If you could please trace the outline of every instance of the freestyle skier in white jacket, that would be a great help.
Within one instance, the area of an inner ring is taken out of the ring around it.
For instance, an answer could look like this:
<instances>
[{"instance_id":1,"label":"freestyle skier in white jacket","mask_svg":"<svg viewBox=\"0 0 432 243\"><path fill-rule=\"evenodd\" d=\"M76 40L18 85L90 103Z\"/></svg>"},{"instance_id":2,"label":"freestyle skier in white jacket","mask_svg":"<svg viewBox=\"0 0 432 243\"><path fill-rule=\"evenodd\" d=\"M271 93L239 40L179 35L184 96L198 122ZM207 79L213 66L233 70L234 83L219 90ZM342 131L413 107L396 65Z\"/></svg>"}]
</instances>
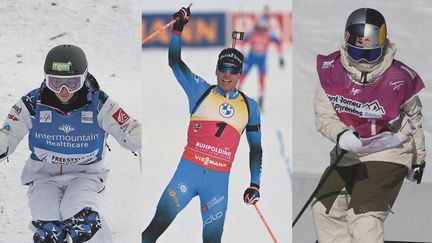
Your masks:
<instances>
[{"instance_id":1,"label":"freestyle skier in white jacket","mask_svg":"<svg viewBox=\"0 0 432 243\"><path fill-rule=\"evenodd\" d=\"M26 161L21 178L22 184L29 186L28 193L29 204L35 230L33 242L40 243L74 242L95 242L99 243L112 242L111 233L100 207L101 195L105 187L104 182L109 171L104 164L105 141L109 134L128 150L137 151L141 150L141 126L138 121L129 116L122 108L100 89L96 79L87 71L87 62L84 52L78 47L71 45L61 45L52 49L47 55L44 68L45 78L40 87L23 96L11 109L0 131L0 160L5 160L15 149L24 136L28 134L31 157Z\"/></svg>"}]
</instances>

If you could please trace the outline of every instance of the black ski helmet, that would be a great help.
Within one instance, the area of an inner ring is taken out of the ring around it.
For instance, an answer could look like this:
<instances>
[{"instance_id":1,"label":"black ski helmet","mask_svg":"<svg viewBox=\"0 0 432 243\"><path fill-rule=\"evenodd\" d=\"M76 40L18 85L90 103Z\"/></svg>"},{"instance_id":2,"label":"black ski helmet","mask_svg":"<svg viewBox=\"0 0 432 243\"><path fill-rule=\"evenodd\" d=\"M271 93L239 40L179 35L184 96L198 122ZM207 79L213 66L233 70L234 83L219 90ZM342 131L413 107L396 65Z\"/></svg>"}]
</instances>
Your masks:
<instances>
[{"instance_id":1,"label":"black ski helmet","mask_svg":"<svg viewBox=\"0 0 432 243\"><path fill-rule=\"evenodd\" d=\"M387 38L387 29L385 20L382 14L375 9L367 8L360 8L350 14L347 20L345 28L345 39L348 56L355 62L365 61L369 63L373 63L379 60L383 53Z\"/></svg>"},{"instance_id":2,"label":"black ski helmet","mask_svg":"<svg viewBox=\"0 0 432 243\"><path fill-rule=\"evenodd\" d=\"M243 54L238 50L234 48L225 48L220 52L218 56L218 60L217 64L228 63L233 64L240 68L243 68L243 64L244 58Z\"/></svg>"},{"instance_id":3,"label":"black ski helmet","mask_svg":"<svg viewBox=\"0 0 432 243\"><path fill-rule=\"evenodd\" d=\"M44 66L44 70L45 74L57 75L66 76L86 74L88 66L86 56L82 49L76 46L72 45L64 44L65 45L60 45L53 48L47 54Z\"/></svg>"}]
</instances>

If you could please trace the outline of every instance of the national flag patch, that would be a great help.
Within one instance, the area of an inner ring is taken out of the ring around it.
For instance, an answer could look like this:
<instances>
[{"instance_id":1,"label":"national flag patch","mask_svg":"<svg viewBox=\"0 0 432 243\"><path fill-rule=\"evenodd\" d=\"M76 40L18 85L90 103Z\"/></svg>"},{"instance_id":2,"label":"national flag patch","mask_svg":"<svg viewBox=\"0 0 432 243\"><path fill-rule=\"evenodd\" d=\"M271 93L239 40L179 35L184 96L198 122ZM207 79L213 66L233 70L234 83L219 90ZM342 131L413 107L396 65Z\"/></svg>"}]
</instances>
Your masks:
<instances>
[{"instance_id":1,"label":"national flag patch","mask_svg":"<svg viewBox=\"0 0 432 243\"><path fill-rule=\"evenodd\" d=\"M122 108L119 108L112 116L116 122L120 125L122 125L127 121L128 121L130 117L129 116Z\"/></svg>"}]
</instances>

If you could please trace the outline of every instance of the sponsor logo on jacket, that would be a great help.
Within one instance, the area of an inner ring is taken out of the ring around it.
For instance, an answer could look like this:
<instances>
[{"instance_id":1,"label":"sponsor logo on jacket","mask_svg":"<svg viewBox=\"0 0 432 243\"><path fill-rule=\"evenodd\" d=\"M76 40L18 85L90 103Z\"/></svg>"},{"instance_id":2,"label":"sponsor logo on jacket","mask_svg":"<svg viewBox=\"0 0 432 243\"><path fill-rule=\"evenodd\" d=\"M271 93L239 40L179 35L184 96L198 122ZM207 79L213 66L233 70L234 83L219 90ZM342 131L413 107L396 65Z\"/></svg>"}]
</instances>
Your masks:
<instances>
[{"instance_id":1,"label":"sponsor logo on jacket","mask_svg":"<svg viewBox=\"0 0 432 243\"><path fill-rule=\"evenodd\" d=\"M196 142L195 145L195 149L205 152L229 158L233 152L229 151L229 148L221 149L223 148L218 148L214 146L198 142Z\"/></svg>"},{"instance_id":2,"label":"sponsor logo on jacket","mask_svg":"<svg viewBox=\"0 0 432 243\"><path fill-rule=\"evenodd\" d=\"M42 123L51 123L52 121L52 112L50 111L40 111L39 122Z\"/></svg>"},{"instance_id":3,"label":"sponsor logo on jacket","mask_svg":"<svg viewBox=\"0 0 432 243\"><path fill-rule=\"evenodd\" d=\"M365 103L347 98L343 96L339 95L331 96L333 95L328 95L328 97L332 103L335 110L340 113L349 113L357 116L363 118L371 118L373 119L380 118L387 113L377 100L370 102Z\"/></svg>"},{"instance_id":4,"label":"sponsor logo on jacket","mask_svg":"<svg viewBox=\"0 0 432 243\"><path fill-rule=\"evenodd\" d=\"M12 108L18 116L19 114L20 116L20 114L22 110L23 109L15 104Z\"/></svg>"},{"instance_id":5,"label":"sponsor logo on jacket","mask_svg":"<svg viewBox=\"0 0 432 243\"><path fill-rule=\"evenodd\" d=\"M129 120L130 117L129 116L122 108L119 108L112 116L116 122L120 125L122 125Z\"/></svg>"},{"instance_id":6,"label":"sponsor logo on jacket","mask_svg":"<svg viewBox=\"0 0 432 243\"><path fill-rule=\"evenodd\" d=\"M167 190L170 197L174 202L177 209L178 210L182 209L181 208L180 200L179 199L176 192L171 188L168 188Z\"/></svg>"},{"instance_id":7,"label":"sponsor logo on jacket","mask_svg":"<svg viewBox=\"0 0 432 243\"><path fill-rule=\"evenodd\" d=\"M7 119L11 120L15 122L15 121L19 121L19 119L15 116L14 115L9 113L7 116Z\"/></svg>"},{"instance_id":8,"label":"sponsor logo on jacket","mask_svg":"<svg viewBox=\"0 0 432 243\"><path fill-rule=\"evenodd\" d=\"M389 83L393 88L393 90L399 90L402 85L404 85L405 81L401 80L402 81L390 81Z\"/></svg>"},{"instance_id":9,"label":"sponsor logo on jacket","mask_svg":"<svg viewBox=\"0 0 432 243\"><path fill-rule=\"evenodd\" d=\"M214 197L202 207L202 211L205 212L206 212L213 207L223 201L225 197L224 196L223 194L222 196L218 197Z\"/></svg>"},{"instance_id":10,"label":"sponsor logo on jacket","mask_svg":"<svg viewBox=\"0 0 432 243\"><path fill-rule=\"evenodd\" d=\"M80 154L68 154L58 153L40 148L36 147L35 146L34 151L34 152L37 158L41 161L54 164L68 165L79 164L86 164L95 161L97 158L97 154L99 153L99 149L97 149L88 153Z\"/></svg>"},{"instance_id":11,"label":"sponsor logo on jacket","mask_svg":"<svg viewBox=\"0 0 432 243\"><path fill-rule=\"evenodd\" d=\"M322 69L327 69L333 67L334 61L335 60L330 60L332 61L324 61L322 65Z\"/></svg>"},{"instance_id":12,"label":"sponsor logo on jacket","mask_svg":"<svg viewBox=\"0 0 432 243\"><path fill-rule=\"evenodd\" d=\"M222 117L227 118L229 118L233 116L234 114L234 109L232 105L228 103L224 103L220 105L219 110L220 113Z\"/></svg>"},{"instance_id":13,"label":"sponsor logo on jacket","mask_svg":"<svg viewBox=\"0 0 432 243\"><path fill-rule=\"evenodd\" d=\"M2 129L7 131L11 131L11 129L10 125L6 123L2 128Z\"/></svg>"},{"instance_id":14,"label":"sponsor logo on jacket","mask_svg":"<svg viewBox=\"0 0 432 243\"><path fill-rule=\"evenodd\" d=\"M59 130L65 132L63 133L67 134L74 131L76 129L70 124L61 124L63 125L59 127Z\"/></svg>"},{"instance_id":15,"label":"sponsor logo on jacket","mask_svg":"<svg viewBox=\"0 0 432 243\"><path fill-rule=\"evenodd\" d=\"M63 126L58 129L62 128L66 134L51 134L41 133L35 132L35 138L40 140L44 140L46 144L53 147L76 148L88 148L90 142L94 141L99 139L99 134L95 133L88 135L66 135L71 131L69 130L74 128L67 126L63 127ZM65 131L68 131L67 134Z\"/></svg>"},{"instance_id":16,"label":"sponsor logo on jacket","mask_svg":"<svg viewBox=\"0 0 432 243\"><path fill-rule=\"evenodd\" d=\"M210 158L206 156L207 157L203 157L199 155L195 155L195 160L201 161L204 165L211 165L219 167L227 167L227 164L215 161Z\"/></svg>"},{"instance_id":17,"label":"sponsor logo on jacket","mask_svg":"<svg viewBox=\"0 0 432 243\"><path fill-rule=\"evenodd\" d=\"M188 186L184 183L179 183L178 186L179 190L184 194L186 194L188 190Z\"/></svg>"},{"instance_id":18,"label":"sponsor logo on jacket","mask_svg":"<svg viewBox=\"0 0 432 243\"><path fill-rule=\"evenodd\" d=\"M352 88L351 92L353 96L354 96L360 93L362 91L360 89Z\"/></svg>"},{"instance_id":19,"label":"sponsor logo on jacket","mask_svg":"<svg viewBox=\"0 0 432 243\"><path fill-rule=\"evenodd\" d=\"M223 216L223 212L222 211L218 211L218 212L209 216L204 222L204 226L213 222L219 219Z\"/></svg>"},{"instance_id":20,"label":"sponsor logo on jacket","mask_svg":"<svg viewBox=\"0 0 432 243\"><path fill-rule=\"evenodd\" d=\"M93 123L93 111L82 111L81 114L81 122L84 123Z\"/></svg>"}]
</instances>

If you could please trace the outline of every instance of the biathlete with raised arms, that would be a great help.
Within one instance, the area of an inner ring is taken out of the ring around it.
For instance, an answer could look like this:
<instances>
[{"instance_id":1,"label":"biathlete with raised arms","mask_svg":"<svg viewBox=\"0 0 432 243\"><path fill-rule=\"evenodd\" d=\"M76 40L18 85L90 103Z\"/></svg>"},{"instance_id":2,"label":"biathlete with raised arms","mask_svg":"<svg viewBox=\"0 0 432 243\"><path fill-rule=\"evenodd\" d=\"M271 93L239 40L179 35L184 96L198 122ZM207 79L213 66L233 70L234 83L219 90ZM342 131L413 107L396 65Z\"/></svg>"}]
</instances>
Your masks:
<instances>
[{"instance_id":1,"label":"biathlete with raised arms","mask_svg":"<svg viewBox=\"0 0 432 243\"><path fill-rule=\"evenodd\" d=\"M260 196L259 192L262 161L262 156L260 122L260 113L256 102L239 91L236 86L242 72L243 54L234 48L226 48L219 54L216 71L217 85L211 85L199 76L195 75L181 59L181 33L185 24L189 21L190 13L190 8L183 8L172 16L179 19L174 25L169 50L169 64L176 78L186 93L189 101L189 111L191 115L188 131L187 144L176 171L173 177L164 191L157 206L156 212L151 222L142 234L142 243L155 242L168 227L180 211L196 196L200 198L203 227L203 242L208 243L221 242L222 235L228 199L228 184L230 171L242 133L245 131L250 149L250 170L251 176L250 185L244 192L244 201L249 204L254 204L258 201Z\"/></svg>"}]
</instances>

